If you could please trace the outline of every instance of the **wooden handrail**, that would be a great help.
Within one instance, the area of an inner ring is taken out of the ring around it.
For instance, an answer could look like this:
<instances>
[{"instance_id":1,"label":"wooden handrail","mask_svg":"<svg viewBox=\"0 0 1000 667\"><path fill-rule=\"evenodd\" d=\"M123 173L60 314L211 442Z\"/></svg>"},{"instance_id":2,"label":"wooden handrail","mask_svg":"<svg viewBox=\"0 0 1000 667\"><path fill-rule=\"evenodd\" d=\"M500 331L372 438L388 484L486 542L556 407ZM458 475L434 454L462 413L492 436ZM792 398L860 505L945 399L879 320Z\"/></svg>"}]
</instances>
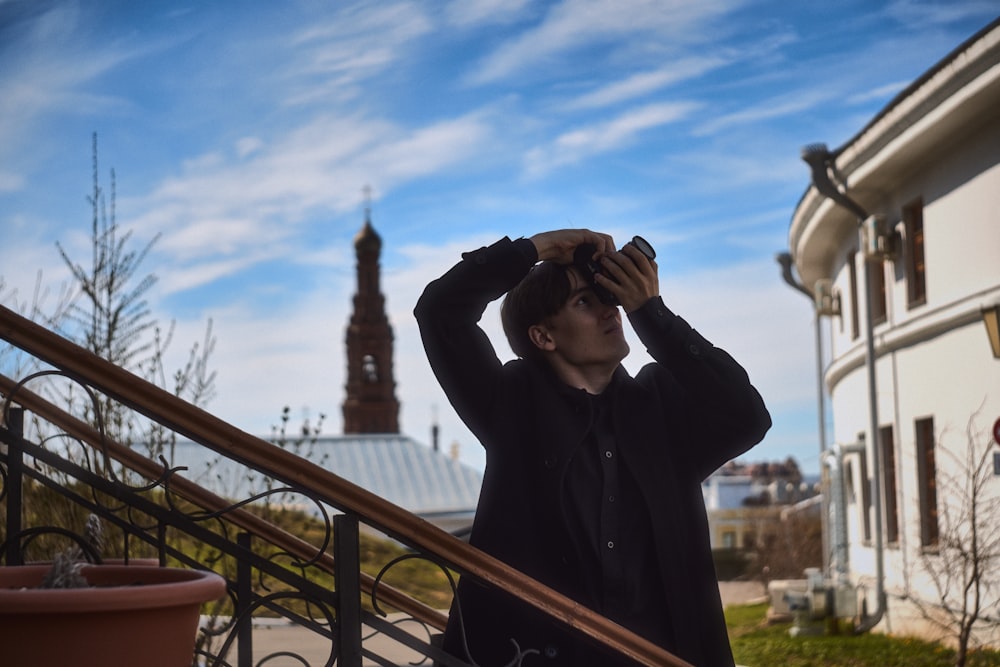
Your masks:
<instances>
[{"instance_id":1,"label":"wooden handrail","mask_svg":"<svg viewBox=\"0 0 1000 667\"><path fill-rule=\"evenodd\" d=\"M319 553L316 546L288 532L259 516L242 508L231 509L231 501L215 494L179 474L173 474L169 482L171 492L209 512L225 512L226 520L305 561L316 559L316 566L330 574L334 574L334 559L330 553ZM99 432L89 424L69 414L37 394L22 386L17 388L16 403L62 429L65 433L101 452L101 438ZM379 597L385 603L439 630L443 630L448 619L445 614L424 604L386 583L379 582ZM105 449L110 457L147 479L157 479L164 471L161 464L139 454L132 449L106 437L104 441ZM0 395L9 396L18 383L0 373ZM371 594L375 578L361 571L361 586L364 593Z\"/></svg>"},{"instance_id":2,"label":"wooden handrail","mask_svg":"<svg viewBox=\"0 0 1000 667\"><path fill-rule=\"evenodd\" d=\"M466 574L506 591L550 616L648 667L691 667L688 663L597 613L384 499L296 455L240 430L205 411L78 346L7 308L0 305L0 337L28 353L186 437L226 456L259 470L290 485L302 488L315 498L344 511L358 515L364 522L403 542L444 559Z\"/></svg>"}]
</instances>

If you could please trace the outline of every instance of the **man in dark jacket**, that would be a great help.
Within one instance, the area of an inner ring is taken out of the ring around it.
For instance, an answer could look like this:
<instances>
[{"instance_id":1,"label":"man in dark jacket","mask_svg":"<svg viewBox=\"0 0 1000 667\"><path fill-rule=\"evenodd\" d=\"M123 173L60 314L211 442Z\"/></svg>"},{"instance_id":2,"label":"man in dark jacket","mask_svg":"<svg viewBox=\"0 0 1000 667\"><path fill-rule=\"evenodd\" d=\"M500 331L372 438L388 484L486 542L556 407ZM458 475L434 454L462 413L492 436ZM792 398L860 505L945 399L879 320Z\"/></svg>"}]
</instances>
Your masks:
<instances>
[{"instance_id":1,"label":"man in dark jacket","mask_svg":"<svg viewBox=\"0 0 1000 667\"><path fill-rule=\"evenodd\" d=\"M658 265L630 244L618 252L611 237L586 230L560 230L513 241L506 239L464 255L461 262L426 288L414 310L431 366L454 408L485 448L487 459L482 489L470 543L700 667L733 666L711 554L701 482L716 469L760 441L772 422L743 368L725 352L713 346L665 306L659 295ZM445 635L445 650L484 667L516 664L575 667L632 664L604 654L590 642L507 595L465 577L458 592L463 624L453 609ZM506 294L501 315L508 340L519 359L502 365L478 323L488 303ZM608 290L653 358L633 379L620 364L629 351L618 306L600 301L594 288ZM590 244L600 271L592 278L571 264L579 245Z\"/></svg>"}]
</instances>

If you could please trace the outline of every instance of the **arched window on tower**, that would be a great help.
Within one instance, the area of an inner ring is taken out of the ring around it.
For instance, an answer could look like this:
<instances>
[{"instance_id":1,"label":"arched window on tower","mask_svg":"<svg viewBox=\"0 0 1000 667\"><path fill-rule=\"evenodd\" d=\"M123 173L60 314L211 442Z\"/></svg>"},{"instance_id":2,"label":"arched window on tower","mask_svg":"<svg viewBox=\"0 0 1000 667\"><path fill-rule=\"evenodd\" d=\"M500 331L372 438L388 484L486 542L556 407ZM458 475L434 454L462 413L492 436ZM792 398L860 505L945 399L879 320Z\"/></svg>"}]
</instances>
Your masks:
<instances>
[{"instance_id":1,"label":"arched window on tower","mask_svg":"<svg viewBox=\"0 0 1000 667\"><path fill-rule=\"evenodd\" d=\"M362 362L362 374L365 381L369 383L374 383L378 382L378 367L377 362L374 356L369 354L364 356Z\"/></svg>"}]
</instances>

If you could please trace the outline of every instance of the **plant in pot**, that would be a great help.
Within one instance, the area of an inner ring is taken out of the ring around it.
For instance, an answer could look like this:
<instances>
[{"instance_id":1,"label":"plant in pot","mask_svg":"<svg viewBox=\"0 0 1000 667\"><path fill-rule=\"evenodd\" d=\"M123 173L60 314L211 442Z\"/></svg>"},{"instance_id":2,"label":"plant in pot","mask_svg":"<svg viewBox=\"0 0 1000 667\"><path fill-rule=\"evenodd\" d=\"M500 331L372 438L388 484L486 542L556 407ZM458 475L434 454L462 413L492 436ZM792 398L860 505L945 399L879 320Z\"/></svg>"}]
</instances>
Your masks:
<instances>
[{"instance_id":1,"label":"plant in pot","mask_svg":"<svg viewBox=\"0 0 1000 667\"><path fill-rule=\"evenodd\" d=\"M106 667L110 665L141 665L145 667L190 667L193 660L194 644L202 603L219 598L225 593L225 582L219 575L201 570L136 565L87 563L78 546L57 555L51 563L0 567L0 638L4 665L11 667L46 665L72 665L76 667Z\"/></svg>"}]
</instances>

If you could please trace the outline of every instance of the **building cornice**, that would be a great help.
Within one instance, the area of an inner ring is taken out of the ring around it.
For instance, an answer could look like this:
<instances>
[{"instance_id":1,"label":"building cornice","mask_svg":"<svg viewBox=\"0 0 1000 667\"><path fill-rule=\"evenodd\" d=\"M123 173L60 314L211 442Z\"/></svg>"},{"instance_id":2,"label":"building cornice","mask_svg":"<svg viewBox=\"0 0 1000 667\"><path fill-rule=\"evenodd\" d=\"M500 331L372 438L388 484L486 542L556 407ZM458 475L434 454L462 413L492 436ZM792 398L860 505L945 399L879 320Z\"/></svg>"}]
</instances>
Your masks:
<instances>
[{"instance_id":1,"label":"building cornice","mask_svg":"<svg viewBox=\"0 0 1000 667\"><path fill-rule=\"evenodd\" d=\"M973 131L977 124L993 117L1000 106L1000 23L998 19L964 43L898 95L855 136L833 152L839 176L848 184L849 194L871 213L880 213L886 197L915 165L925 160L944 144L954 141L956 135ZM789 232L789 247L804 285L811 286L817 279L829 277L837 251L846 235L853 233L858 221L847 211L837 206L810 186L803 195L794 212Z\"/></svg>"},{"instance_id":2,"label":"building cornice","mask_svg":"<svg viewBox=\"0 0 1000 667\"><path fill-rule=\"evenodd\" d=\"M935 309L928 309L901 322L882 325L875 329L875 353L877 358L907 347L922 343L959 328L976 324L981 327L983 309L1000 304L1000 285L996 285ZM832 392L844 377L865 366L865 348L863 339L859 339L853 347L841 354L827 367L824 378L828 390ZM989 345L983 333L983 346Z\"/></svg>"}]
</instances>

